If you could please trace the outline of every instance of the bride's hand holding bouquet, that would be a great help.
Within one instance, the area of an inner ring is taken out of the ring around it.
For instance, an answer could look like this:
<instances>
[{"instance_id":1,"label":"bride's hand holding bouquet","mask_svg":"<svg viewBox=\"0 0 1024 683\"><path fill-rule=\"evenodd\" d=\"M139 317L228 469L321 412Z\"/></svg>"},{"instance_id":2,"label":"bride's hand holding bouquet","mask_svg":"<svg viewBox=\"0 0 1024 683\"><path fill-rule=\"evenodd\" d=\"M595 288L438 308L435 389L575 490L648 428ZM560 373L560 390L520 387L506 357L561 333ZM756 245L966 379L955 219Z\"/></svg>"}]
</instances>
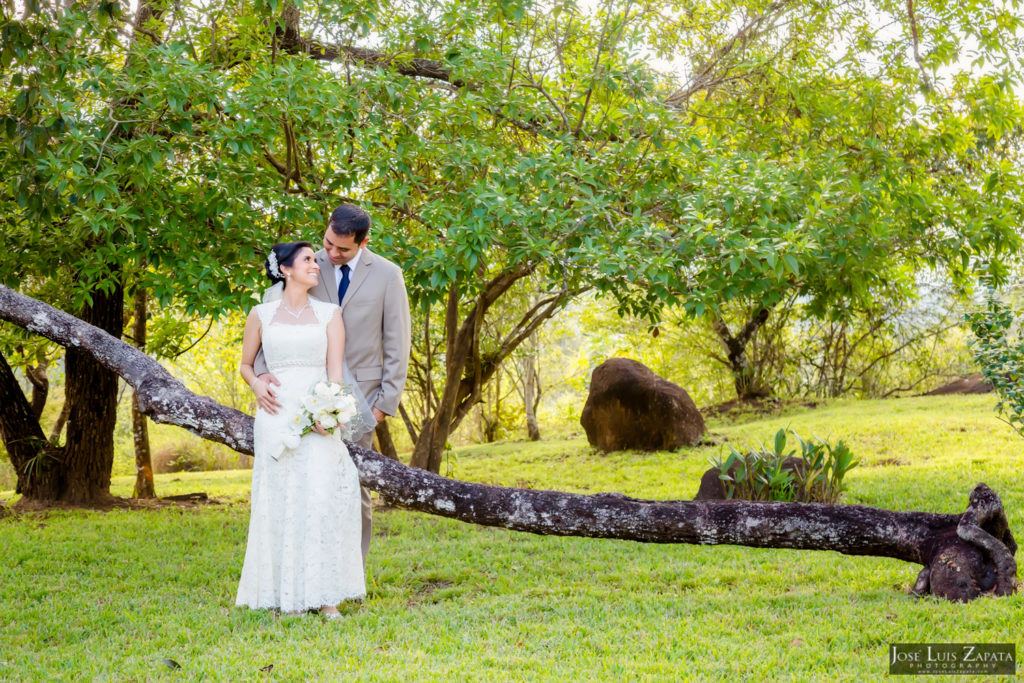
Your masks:
<instances>
[{"instance_id":1,"label":"bride's hand holding bouquet","mask_svg":"<svg viewBox=\"0 0 1024 683\"><path fill-rule=\"evenodd\" d=\"M359 415L357 400L351 390L335 382L321 381L316 384L302 400L302 407L292 419L290 432L284 439L284 448L293 449L298 447L301 437L311 432L326 436L330 435L340 440L356 432L362 421Z\"/></svg>"}]
</instances>

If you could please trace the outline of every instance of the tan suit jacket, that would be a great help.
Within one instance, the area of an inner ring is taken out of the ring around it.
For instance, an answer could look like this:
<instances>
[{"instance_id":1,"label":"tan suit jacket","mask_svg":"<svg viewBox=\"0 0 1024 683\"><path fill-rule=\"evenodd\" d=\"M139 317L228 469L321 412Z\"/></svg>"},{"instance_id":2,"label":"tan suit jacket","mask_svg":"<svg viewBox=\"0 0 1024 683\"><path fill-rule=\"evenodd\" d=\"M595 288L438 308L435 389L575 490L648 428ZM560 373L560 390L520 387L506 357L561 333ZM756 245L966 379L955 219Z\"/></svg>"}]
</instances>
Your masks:
<instances>
[{"instance_id":1,"label":"tan suit jacket","mask_svg":"<svg viewBox=\"0 0 1024 683\"><path fill-rule=\"evenodd\" d=\"M346 334L344 358L367 402L388 415L396 415L407 374L411 339L409 304L401 269L393 263L365 248L361 252L355 271L350 274L350 284L340 305ZM318 284L310 290L310 295L339 305L334 267L323 249L315 253L320 272ZM280 287L272 287L264 296L264 302L280 298ZM267 371L261 350L254 367L257 375Z\"/></svg>"}]
</instances>

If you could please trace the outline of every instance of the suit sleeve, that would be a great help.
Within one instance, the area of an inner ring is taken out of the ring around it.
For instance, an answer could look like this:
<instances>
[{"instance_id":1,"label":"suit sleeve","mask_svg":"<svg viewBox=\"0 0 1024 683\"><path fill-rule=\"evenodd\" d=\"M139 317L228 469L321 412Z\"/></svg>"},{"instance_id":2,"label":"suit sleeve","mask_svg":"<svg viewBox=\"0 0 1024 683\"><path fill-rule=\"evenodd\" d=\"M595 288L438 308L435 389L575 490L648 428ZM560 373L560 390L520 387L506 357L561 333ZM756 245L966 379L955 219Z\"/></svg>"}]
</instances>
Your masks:
<instances>
[{"instance_id":1,"label":"suit sleeve","mask_svg":"<svg viewBox=\"0 0 1024 683\"><path fill-rule=\"evenodd\" d=\"M262 347L258 351L254 363L254 372L257 377L268 372L269 372L265 359ZM278 283L265 291L262 302L265 303L281 299L283 287Z\"/></svg>"},{"instance_id":2,"label":"suit sleeve","mask_svg":"<svg viewBox=\"0 0 1024 683\"><path fill-rule=\"evenodd\" d=\"M411 339L411 333L409 303L402 273L396 269L385 290L382 335L382 371L381 390L373 406L388 415L396 415L398 406L407 376Z\"/></svg>"}]
</instances>

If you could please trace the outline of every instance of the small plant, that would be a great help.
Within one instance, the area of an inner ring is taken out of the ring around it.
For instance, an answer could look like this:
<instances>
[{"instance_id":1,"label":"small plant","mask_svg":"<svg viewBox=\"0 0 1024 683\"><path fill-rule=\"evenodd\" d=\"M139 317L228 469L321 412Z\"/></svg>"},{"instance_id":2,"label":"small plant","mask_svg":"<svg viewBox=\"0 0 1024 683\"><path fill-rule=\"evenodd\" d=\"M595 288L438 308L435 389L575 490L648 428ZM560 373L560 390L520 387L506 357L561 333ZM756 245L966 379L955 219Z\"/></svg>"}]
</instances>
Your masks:
<instances>
[{"instance_id":1,"label":"small plant","mask_svg":"<svg viewBox=\"0 0 1024 683\"><path fill-rule=\"evenodd\" d=\"M458 457L450 441L446 441L443 455L445 466L445 476L449 478L454 478L455 472L455 467Z\"/></svg>"},{"instance_id":2,"label":"small plant","mask_svg":"<svg viewBox=\"0 0 1024 683\"><path fill-rule=\"evenodd\" d=\"M781 429L775 435L773 447L770 451L762 444L761 449L741 453L731 447L729 456L723 461L719 458L712 458L711 463L719 472L727 499L740 499L756 501L810 502L835 503L841 495L844 477L857 463L848 447L841 440L834 445L819 439L805 441L791 430ZM799 453L794 447L787 451L787 434L792 434L799 444Z\"/></svg>"}]
</instances>

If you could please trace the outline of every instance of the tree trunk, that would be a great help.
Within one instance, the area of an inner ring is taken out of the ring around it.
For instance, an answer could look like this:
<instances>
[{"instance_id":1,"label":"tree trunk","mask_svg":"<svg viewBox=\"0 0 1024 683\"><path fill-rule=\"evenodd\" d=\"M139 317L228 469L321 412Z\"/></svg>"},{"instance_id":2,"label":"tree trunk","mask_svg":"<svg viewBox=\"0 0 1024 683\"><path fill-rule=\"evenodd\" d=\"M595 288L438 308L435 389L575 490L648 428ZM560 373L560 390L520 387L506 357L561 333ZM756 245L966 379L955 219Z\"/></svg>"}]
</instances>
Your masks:
<instances>
[{"instance_id":1,"label":"tree trunk","mask_svg":"<svg viewBox=\"0 0 1024 683\"><path fill-rule=\"evenodd\" d=\"M414 444L418 441L419 435L413 424L410 416L404 405L404 402L400 402L398 408L399 414L405 426L410 439Z\"/></svg>"},{"instance_id":2,"label":"tree trunk","mask_svg":"<svg viewBox=\"0 0 1024 683\"><path fill-rule=\"evenodd\" d=\"M914 594L931 594L951 600L967 600L984 595L1009 595L1016 587L1015 543L999 497L982 483L970 493L968 509L961 515L879 510L865 506L735 501L658 501L633 499L619 494L586 495L481 485L450 479L402 464L354 444L348 444L363 484L396 505L467 522L539 534L621 539L655 543L728 544L753 547L831 550L846 554L889 557L924 565L913 587ZM142 409L156 421L176 424L241 452L252 453L252 418L192 393L154 361L118 339L49 306L0 285L0 317L61 344L94 353L97 359L135 387Z\"/></svg>"},{"instance_id":3,"label":"tree trunk","mask_svg":"<svg viewBox=\"0 0 1024 683\"><path fill-rule=\"evenodd\" d=\"M414 448L411 465L438 473L449 436L480 399L482 388L492 379L504 360L564 305L571 296L586 291L587 287L572 290L564 289L544 296L523 313L511 330L485 358L480 353L480 332L487 311L517 282L533 273L537 264L521 264L512 270L500 273L488 281L460 322L458 282L453 283L449 290L445 321L446 341L444 356L446 380L434 414L425 419Z\"/></svg>"},{"instance_id":4,"label":"tree trunk","mask_svg":"<svg viewBox=\"0 0 1024 683\"><path fill-rule=\"evenodd\" d=\"M528 438L532 441L539 441L541 437L538 422L536 416L536 409L539 404L541 393L539 374L537 367L538 362L536 346L534 342L529 353L523 357L521 364L523 379L523 402Z\"/></svg>"},{"instance_id":5,"label":"tree trunk","mask_svg":"<svg viewBox=\"0 0 1024 683\"><path fill-rule=\"evenodd\" d=\"M762 308L747 322L738 334L733 335L724 320L717 316L713 322L713 328L723 346L727 356L727 364L733 376L737 397L741 400L746 400L765 397L771 394L763 384L756 367L751 366L747 353L747 346L769 317L768 308Z\"/></svg>"},{"instance_id":6,"label":"tree trunk","mask_svg":"<svg viewBox=\"0 0 1024 683\"><path fill-rule=\"evenodd\" d=\"M486 404L482 404L480 413L483 424L483 435L486 443L492 443L496 441L499 430L501 426L501 405L502 401L501 390L501 374L499 371L495 376L491 383L491 389L494 395L493 413L489 416L487 415Z\"/></svg>"},{"instance_id":7,"label":"tree trunk","mask_svg":"<svg viewBox=\"0 0 1024 683\"><path fill-rule=\"evenodd\" d=\"M77 504L99 503L109 499L110 476L114 453L113 435L116 419L118 376L95 359L89 349L72 347L66 351L66 400L70 403L64 462L66 467L65 486L59 497L61 501ZM123 290L118 284L111 292L97 291L92 292L92 303L84 308L82 319L118 339L123 331Z\"/></svg>"},{"instance_id":8,"label":"tree trunk","mask_svg":"<svg viewBox=\"0 0 1024 683\"><path fill-rule=\"evenodd\" d=\"M0 354L0 410L0 434L17 477L16 491L29 498L51 500L57 498L64 484L60 450L52 447L45 437L34 410L22 390L21 386L3 355Z\"/></svg>"},{"instance_id":9,"label":"tree trunk","mask_svg":"<svg viewBox=\"0 0 1024 683\"><path fill-rule=\"evenodd\" d=\"M419 434L420 438L416 442L410 462L410 466L433 472L439 472L445 448L448 442L451 426L450 421L444 419L441 414L436 414L425 422Z\"/></svg>"},{"instance_id":10,"label":"tree trunk","mask_svg":"<svg viewBox=\"0 0 1024 683\"><path fill-rule=\"evenodd\" d=\"M154 477L153 473L148 431L148 418L140 409L137 395L133 395L132 409L133 436L136 466L136 478L132 494L133 498L151 499L156 497Z\"/></svg>"},{"instance_id":11,"label":"tree trunk","mask_svg":"<svg viewBox=\"0 0 1024 683\"><path fill-rule=\"evenodd\" d=\"M50 443L55 447L59 446L60 437L67 422L70 410L70 404L65 400L57 420L53 426L50 433L49 438Z\"/></svg>"},{"instance_id":12,"label":"tree trunk","mask_svg":"<svg viewBox=\"0 0 1024 683\"><path fill-rule=\"evenodd\" d=\"M1016 587L1015 543L998 496L982 483L970 493L968 510L962 515L887 511L862 506L736 501L697 502L636 500L619 494L582 495L548 491L514 489L463 482L381 461L370 451L357 447L352 449L363 483L392 504L476 524L501 527L538 534L622 539L657 543L726 544L752 547L831 550L846 554L889 557L924 565L911 592L962 601L985 595L1010 595Z\"/></svg>"},{"instance_id":13,"label":"tree trunk","mask_svg":"<svg viewBox=\"0 0 1024 683\"><path fill-rule=\"evenodd\" d=\"M388 421L385 419L378 423L375 429L375 439L377 447L377 451L389 458L396 460L398 459L397 450L389 429Z\"/></svg>"},{"instance_id":14,"label":"tree trunk","mask_svg":"<svg viewBox=\"0 0 1024 683\"><path fill-rule=\"evenodd\" d=\"M133 491L133 498L156 498L148 430L148 419L140 409L137 395L133 394L132 411L133 434L136 468L136 479ZM133 335L136 348L145 353L148 314L147 309L147 293L139 286L134 293L134 310Z\"/></svg>"},{"instance_id":15,"label":"tree trunk","mask_svg":"<svg viewBox=\"0 0 1024 683\"><path fill-rule=\"evenodd\" d=\"M448 439L461 393L464 389L463 371L472 353L472 340L483 313L479 305L474 306L474 311L463 324L459 326L459 298L457 283L450 287L447 304L445 326L447 338L445 359L446 367L446 380L442 395L434 415L425 421L419 433L419 438L415 444L410 465L433 472L439 472L442 458Z\"/></svg>"},{"instance_id":16,"label":"tree trunk","mask_svg":"<svg viewBox=\"0 0 1024 683\"><path fill-rule=\"evenodd\" d=\"M41 418L49 392L49 382L47 374L48 364L44 359L38 365L26 367L26 375L32 386L32 390L31 405L33 413L37 419Z\"/></svg>"}]
</instances>

